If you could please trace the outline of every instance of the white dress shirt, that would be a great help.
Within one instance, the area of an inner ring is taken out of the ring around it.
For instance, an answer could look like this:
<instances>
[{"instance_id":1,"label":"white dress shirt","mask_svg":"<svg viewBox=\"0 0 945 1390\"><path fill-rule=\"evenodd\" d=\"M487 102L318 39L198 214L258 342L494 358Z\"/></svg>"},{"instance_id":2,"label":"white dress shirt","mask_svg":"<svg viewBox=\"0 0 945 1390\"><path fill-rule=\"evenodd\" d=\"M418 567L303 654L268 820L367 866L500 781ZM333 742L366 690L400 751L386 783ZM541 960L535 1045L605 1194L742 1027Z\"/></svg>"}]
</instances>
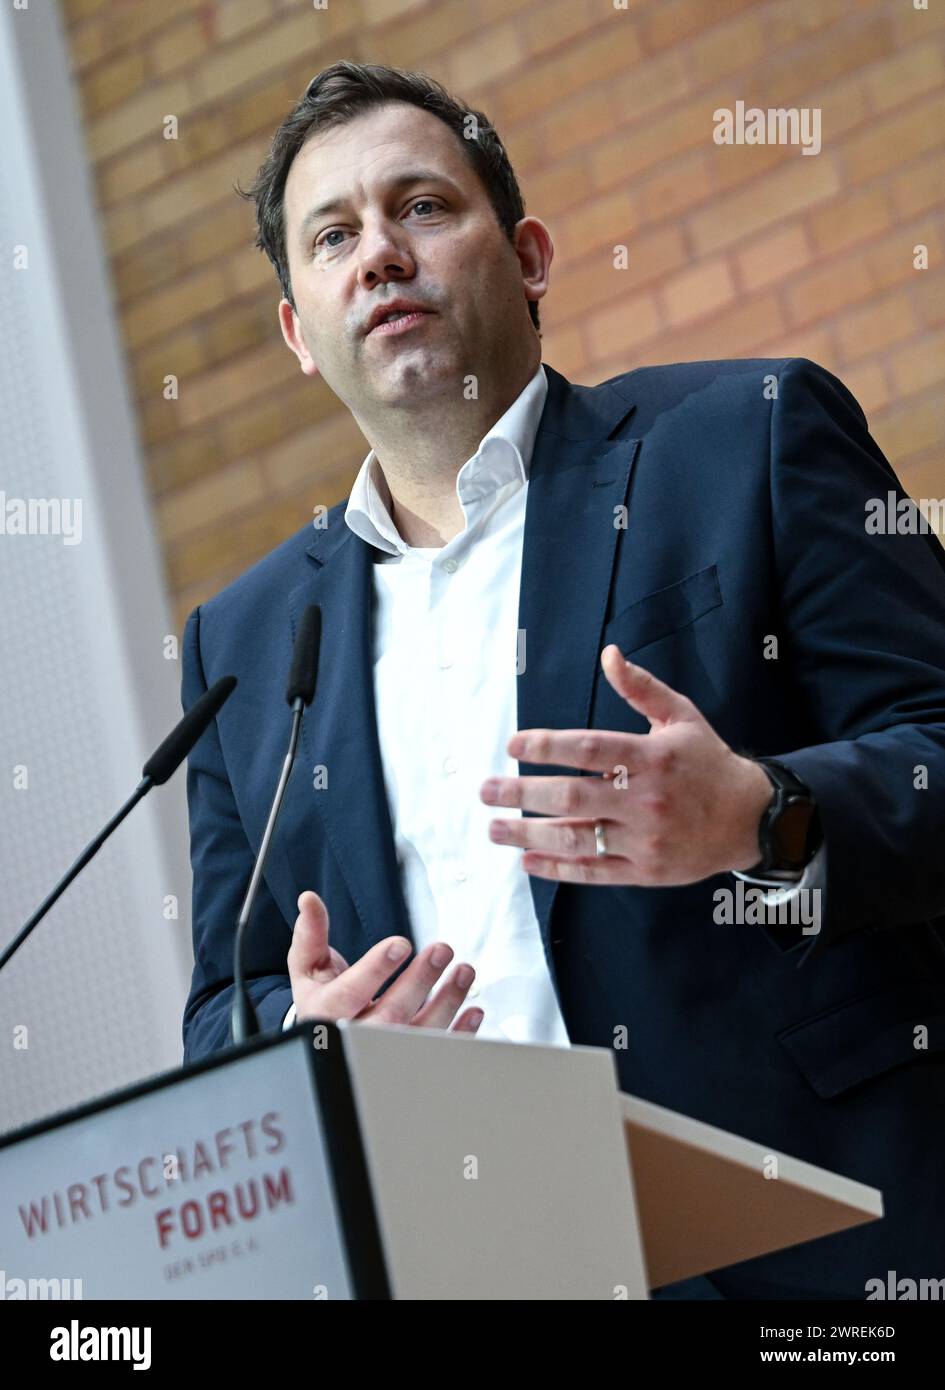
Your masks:
<instances>
[{"instance_id":1,"label":"white dress shirt","mask_svg":"<svg viewBox=\"0 0 945 1390\"><path fill-rule=\"evenodd\" d=\"M404 895L417 952L434 941L446 941L456 953L443 978L460 962L469 962L478 972L465 1005L484 1009L478 1037L568 1046L569 1041L544 954L527 875L521 870L521 849L492 843L487 830L493 817L520 817L518 809L487 807L479 798L480 785L487 776L518 776L518 763L505 749L517 726L518 610L529 463L548 388L542 365L457 474L456 489L466 526L442 547L414 548L403 541L390 518L388 488L373 450L366 456L350 494L344 520L357 536L382 552L374 569L373 675L381 757ZM286 1016L285 1027L294 1021L294 1005Z\"/></svg>"}]
</instances>

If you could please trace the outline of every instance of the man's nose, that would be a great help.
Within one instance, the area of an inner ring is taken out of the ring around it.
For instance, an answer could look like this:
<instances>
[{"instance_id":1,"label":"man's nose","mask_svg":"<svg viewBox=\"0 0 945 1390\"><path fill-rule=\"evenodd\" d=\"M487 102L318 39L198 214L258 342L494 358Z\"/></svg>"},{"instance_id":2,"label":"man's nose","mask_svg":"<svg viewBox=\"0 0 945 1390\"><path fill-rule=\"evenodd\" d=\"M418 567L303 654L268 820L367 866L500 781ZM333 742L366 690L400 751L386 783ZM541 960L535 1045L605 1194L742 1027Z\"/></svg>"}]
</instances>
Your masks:
<instances>
[{"instance_id":1,"label":"man's nose","mask_svg":"<svg viewBox=\"0 0 945 1390\"><path fill-rule=\"evenodd\" d=\"M415 261L407 243L405 235L400 233L386 221L372 226L365 225L362 229L359 247L359 278L364 285L368 286L391 279L410 278L416 271Z\"/></svg>"}]
</instances>

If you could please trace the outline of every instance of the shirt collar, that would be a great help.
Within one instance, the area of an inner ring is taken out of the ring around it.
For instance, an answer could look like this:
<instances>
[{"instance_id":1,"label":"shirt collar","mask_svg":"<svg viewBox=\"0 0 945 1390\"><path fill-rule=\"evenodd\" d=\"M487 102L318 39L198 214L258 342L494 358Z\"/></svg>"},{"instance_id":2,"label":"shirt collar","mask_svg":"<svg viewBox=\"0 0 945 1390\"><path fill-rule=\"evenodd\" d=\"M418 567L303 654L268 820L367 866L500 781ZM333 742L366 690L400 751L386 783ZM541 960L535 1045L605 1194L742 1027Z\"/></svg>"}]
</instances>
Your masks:
<instances>
[{"instance_id":1,"label":"shirt collar","mask_svg":"<svg viewBox=\"0 0 945 1390\"><path fill-rule=\"evenodd\" d=\"M457 496L469 523L467 508L483 500L511 482L519 486L527 482L536 434L547 396L548 382L542 363L518 397L482 439L476 453L462 465L456 480ZM410 549L397 532L390 515L390 492L373 448L365 458L352 487L345 513L345 523L365 542L390 554L401 554Z\"/></svg>"}]
</instances>

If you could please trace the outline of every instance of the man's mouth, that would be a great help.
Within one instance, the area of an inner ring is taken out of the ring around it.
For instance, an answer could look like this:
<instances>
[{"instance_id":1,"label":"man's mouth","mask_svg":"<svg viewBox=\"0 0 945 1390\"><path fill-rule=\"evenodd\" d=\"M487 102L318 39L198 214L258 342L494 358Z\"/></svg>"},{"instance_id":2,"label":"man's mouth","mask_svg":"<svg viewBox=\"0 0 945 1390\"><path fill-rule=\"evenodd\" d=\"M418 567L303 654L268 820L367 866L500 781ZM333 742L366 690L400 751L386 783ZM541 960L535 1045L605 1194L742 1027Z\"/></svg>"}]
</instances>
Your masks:
<instances>
[{"instance_id":1,"label":"man's mouth","mask_svg":"<svg viewBox=\"0 0 945 1390\"><path fill-rule=\"evenodd\" d=\"M429 316L426 311L407 311L399 310L394 311L370 330L368 336L373 336L379 334L387 335L401 333L413 327Z\"/></svg>"}]
</instances>

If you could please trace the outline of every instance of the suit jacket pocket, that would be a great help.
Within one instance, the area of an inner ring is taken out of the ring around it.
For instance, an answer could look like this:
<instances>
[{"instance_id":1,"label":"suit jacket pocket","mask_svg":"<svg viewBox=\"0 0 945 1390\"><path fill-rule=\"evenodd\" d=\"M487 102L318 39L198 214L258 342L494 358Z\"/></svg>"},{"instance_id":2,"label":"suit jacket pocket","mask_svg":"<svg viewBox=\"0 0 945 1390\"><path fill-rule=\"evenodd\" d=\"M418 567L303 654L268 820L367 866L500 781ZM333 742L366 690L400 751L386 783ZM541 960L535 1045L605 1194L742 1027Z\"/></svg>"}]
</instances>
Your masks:
<instances>
[{"instance_id":1,"label":"suit jacket pocket","mask_svg":"<svg viewBox=\"0 0 945 1390\"><path fill-rule=\"evenodd\" d=\"M673 584L648 594L623 609L608 622L603 633L602 647L615 642L625 655L689 625L723 603L718 577L717 566L713 564Z\"/></svg>"},{"instance_id":2,"label":"suit jacket pocket","mask_svg":"<svg viewBox=\"0 0 945 1390\"><path fill-rule=\"evenodd\" d=\"M945 1015L940 1001L931 1000L922 990L895 986L848 1000L813 1018L794 1024L776 1036L817 1094L828 1099L896 1067L945 1051ZM928 1030L927 1049L916 1047L915 1027L925 1024Z\"/></svg>"}]
</instances>

